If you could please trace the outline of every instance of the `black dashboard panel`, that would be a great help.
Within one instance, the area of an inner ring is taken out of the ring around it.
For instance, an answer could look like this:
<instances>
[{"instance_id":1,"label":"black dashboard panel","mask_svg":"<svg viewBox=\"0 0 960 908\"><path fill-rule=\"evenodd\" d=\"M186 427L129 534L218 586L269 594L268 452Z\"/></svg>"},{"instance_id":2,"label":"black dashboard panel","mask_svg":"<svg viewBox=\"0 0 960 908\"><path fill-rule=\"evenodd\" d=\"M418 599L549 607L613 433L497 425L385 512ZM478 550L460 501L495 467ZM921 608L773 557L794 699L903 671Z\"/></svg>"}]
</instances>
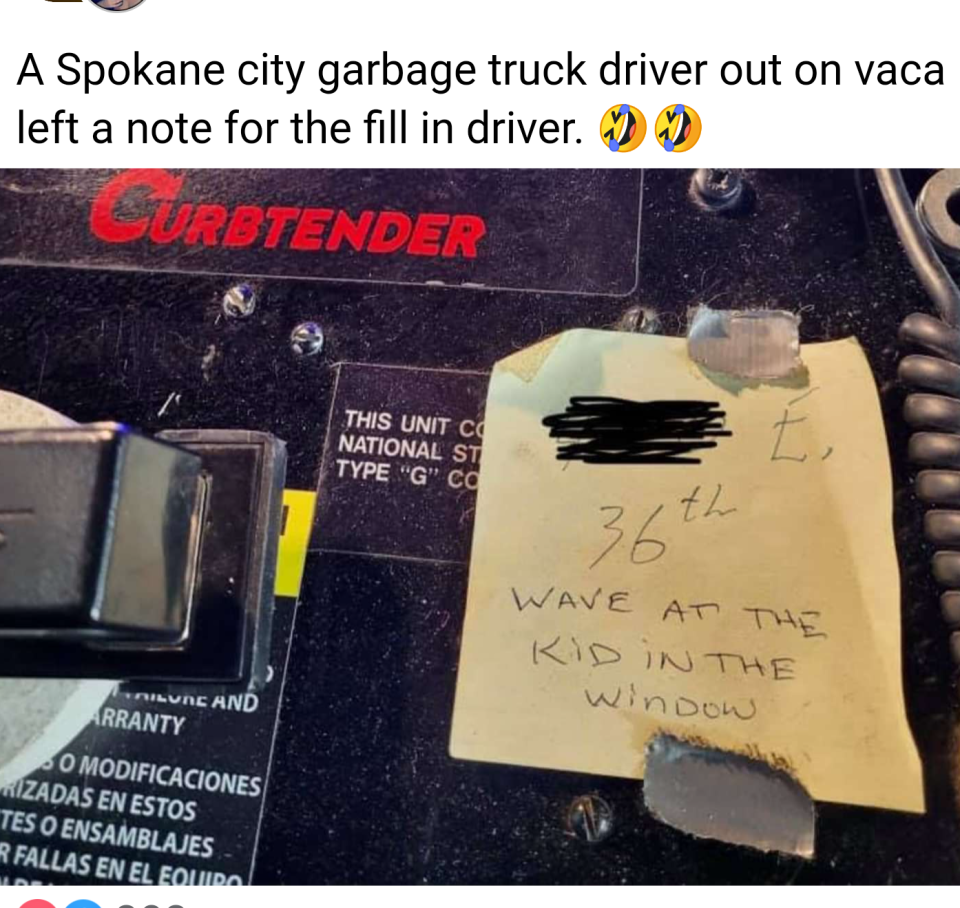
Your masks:
<instances>
[{"instance_id":1,"label":"black dashboard panel","mask_svg":"<svg viewBox=\"0 0 960 908\"><path fill-rule=\"evenodd\" d=\"M955 679L911 484L897 375L897 324L909 313L930 308L897 242L869 172L746 171L746 209L719 215L692 199L690 171L337 172L196 172L183 180L198 201L242 205L326 206L351 211L463 212L484 218L487 233L476 258L306 254L263 248L129 242L107 246L90 238L90 206L111 173L19 171L4 176L0 215L5 234L0 269L0 387L31 397L84 423L118 418L149 433L174 428L245 428L273 432L289 445L288 488L313 489L324 480L292 637L262 818L249 811L210 820L216 825L249 824L254 883L956 882L960 880ZM817 858L810 862L690 838L645 814L638 782L456 761L446 754L465 592L472 506L468 461L440 465L441 489L371 493L338 474L326 433L350 409L372 411L398 400L459 423L481 419L485 374L501 356L570 327L636 327L638 306L663 334L683 334L688 308L702 302L720 308L781 307L801 313L803 342L858 335L881 389L897 492L895 522L903 585L903 642L907 707L925 765L928 812L922 816L818 804ZM596 791L615 806L615 833L600 845L589 845L567 834L564 817L573 798ZM263 766L265 722L250 753L229 745L221 725L198 723L196 735L214 737L201 759ZM238 280L254 286L258 305L249 319L224 318L221 297ZM323 326L326 347L314 358L292 355L289 333L306 320ZM135 224L148 200L141 193L117 217ZM273 668L282 673L286 624L281 623ZM914 192L929 174L907 173ZM247 879L248 862L231 871Z\"/></svg>"}]
</instances>

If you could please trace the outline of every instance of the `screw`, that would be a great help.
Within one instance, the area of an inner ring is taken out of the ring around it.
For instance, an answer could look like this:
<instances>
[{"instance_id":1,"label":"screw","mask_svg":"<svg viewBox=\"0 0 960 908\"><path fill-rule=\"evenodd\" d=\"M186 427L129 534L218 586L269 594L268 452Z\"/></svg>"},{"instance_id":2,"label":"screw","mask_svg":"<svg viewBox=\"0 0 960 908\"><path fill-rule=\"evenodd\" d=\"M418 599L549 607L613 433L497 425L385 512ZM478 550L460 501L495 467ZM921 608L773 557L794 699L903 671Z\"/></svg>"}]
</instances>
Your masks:
<instances>
[{"instance_id":1,"label":"screw","mask_svg":"<svg viewBox=\"0 0 960 908\"><path fill-rule=\"evenodd\" d=\"M567 831L586 843L595 844L603 841L612 833L614 822L613 809L606 800L595 794L578 797L571 803L567 816Z\"/></svg>"},{"instance_id":2,"label":"screw","mask_svg":"<svg viewBox=\"0 0 960 908\"><path fill-rule=\"evenodd\" d=\"M256 292L249 283L241 283L232 287L225 292L222 299L222 307L224 314L231 318L246 318L254 313L256 306Z\"/></svg>"},{"instance_id":3,"label":"screw","mask_svg":"<svg viewBox=\"0 0 960 908\"><path fill-rule=\"evenodd\" d=\"M314 322L303 322L292 330L290 337L291 347L295 355L299 357L313 356L321 352L324 346L324 335L322 327Z\"/></svg>"},{"instance_id":4,"label":"screw","mask_svg":"<svg viewBox=\"0 0 960 908\"><path fill-rule=\"evenodd\" d=\"M646 308L641 311L641 318L640 323L637 329L640 333L649 334L657 334L662 332L663 328L659 314L653 309Z\"/></svg>"},{"instance_id":5,"label":"screw","mask_svg":"<svg viewBox=\"0 0 960 908\"><path fill-rule=\"evenodd\" d=\"M737 171L705 168L700 168L695 172L692 183L692 188L697 198L707 207L716 211L728 211L737 206L743 193L744 185L742 179Z\"/></svg>"},{"instance_id":6,"label":"screw","mask_svg":"<svg viewBox=\"0 0 960 908\"><path fill-rule=\"evenodd\" d=\"M619 319L613 326L616 330L630 333L637 332L648 334L656 334L662 332L662 325L659 316L655 310L636 305L626 309Z\"/></svg>"}]
</instances>

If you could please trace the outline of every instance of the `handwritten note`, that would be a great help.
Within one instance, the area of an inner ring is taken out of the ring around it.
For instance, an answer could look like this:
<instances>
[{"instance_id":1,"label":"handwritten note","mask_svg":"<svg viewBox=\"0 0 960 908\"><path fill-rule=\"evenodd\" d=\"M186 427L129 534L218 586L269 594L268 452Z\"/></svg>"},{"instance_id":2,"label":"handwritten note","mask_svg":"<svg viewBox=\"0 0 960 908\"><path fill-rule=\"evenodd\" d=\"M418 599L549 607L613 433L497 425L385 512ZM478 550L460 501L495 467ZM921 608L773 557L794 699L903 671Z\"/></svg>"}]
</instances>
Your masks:
<instances>
[{"instance_id":1,"label":"handwritten note","mask_svg":"<svg viewBox=\"0 0 960 908\"><path fill-rule=\"evenodd\" d=\"M490 382L467 607L450 750L460 758L642 778L645 744L663 731L760 757L787 768L820 800L923 811L922 770L906 719L901 685L899 576L892 531L892 489L885 437L875 384L863 352L854 339L802 347L805 371L790 382L749 384L706 374L689 359L682 339L577 329L498 362Z\"/></svg>"}]
</instances>

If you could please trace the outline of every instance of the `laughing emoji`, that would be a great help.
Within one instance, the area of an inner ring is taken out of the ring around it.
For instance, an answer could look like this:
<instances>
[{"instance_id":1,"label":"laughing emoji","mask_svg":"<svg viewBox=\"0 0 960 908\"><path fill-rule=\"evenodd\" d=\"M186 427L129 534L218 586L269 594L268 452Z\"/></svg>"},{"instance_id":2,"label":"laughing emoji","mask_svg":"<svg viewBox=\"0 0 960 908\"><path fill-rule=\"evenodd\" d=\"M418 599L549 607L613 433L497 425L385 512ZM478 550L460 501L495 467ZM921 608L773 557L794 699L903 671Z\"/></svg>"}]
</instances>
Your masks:
<instances>
[{"instance_id":1,"label":"laughing emoji","mask_svg":"<svg viewBox=\"0 0 960 908\"><path fill-rule=\"evenodd\" d=\"M612 107L604 115L601 121L600 130L601 139L610 151L626 153L632 151L642 143L646 133L646 120L641 112L628 104L620 104Z\"/></svg>"},{"instance_id":2,"label":"laughing emoji","mask_svg":"<svg viewBox=\"0 0 960 908\"><path fill-rule=\"evenodd\" d=\"M688 150L696 144L701 134L701 121L699 115L691 108L683 104L669 105L657 117L655 128L657 140L664 149L669 152L683 152Z\"/></svg>"}]
</instances>

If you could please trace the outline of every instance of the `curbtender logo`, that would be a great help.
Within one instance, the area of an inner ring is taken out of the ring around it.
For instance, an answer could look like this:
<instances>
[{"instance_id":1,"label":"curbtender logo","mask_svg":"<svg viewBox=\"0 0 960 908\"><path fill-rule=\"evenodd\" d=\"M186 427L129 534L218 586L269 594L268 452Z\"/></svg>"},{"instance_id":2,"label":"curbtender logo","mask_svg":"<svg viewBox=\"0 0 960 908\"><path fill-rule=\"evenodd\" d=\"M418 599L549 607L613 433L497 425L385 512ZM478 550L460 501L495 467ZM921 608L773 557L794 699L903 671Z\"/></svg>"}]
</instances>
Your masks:
<instances>
[{"instance_id":1,"label":"curbtender logo","mask_svg":"<svg viewBox=\"0 0 960 908\"><path fill-rule=\"evenodd\" d=\"M89 225L94 236L108 243L121 244L143 240L160 245L179 243L190 246L278 249L336 252L347 249L366 254L396 254L476 259L478 244L487 232L483 218L474 214L420 213L413 215L393 210L363 210L354 215L342 209L244 204L231 207L212 202L178 201L184 193L185 178L161 169L130 169L109 180L97 193L91 207Z\"/></svg>"}]
</instances>

